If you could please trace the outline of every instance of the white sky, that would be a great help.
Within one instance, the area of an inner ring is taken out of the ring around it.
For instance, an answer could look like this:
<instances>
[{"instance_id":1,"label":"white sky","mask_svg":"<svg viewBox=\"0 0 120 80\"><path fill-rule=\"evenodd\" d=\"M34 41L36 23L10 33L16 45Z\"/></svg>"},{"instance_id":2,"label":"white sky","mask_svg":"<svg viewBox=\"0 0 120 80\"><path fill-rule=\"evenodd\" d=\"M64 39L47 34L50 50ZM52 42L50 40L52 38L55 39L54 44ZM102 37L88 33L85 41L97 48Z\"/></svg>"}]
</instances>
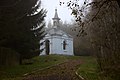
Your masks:
<instances>
[{"instance_id":1,"label":"white sky","mask_svg":"<svg viewBox=\"0 0 120 80\"><path fill-rule=\"evenodd\" d=\"M71 17L71 11L72 10L68 9L69 8L64 5L62 6L59 5L59 1L65 1L66 2L71 0L41 0L42 2L42 7L46 9L47 11L47 15L45 19L48 24L48 21L52 20L50 21L52 21L53 16L54 18L55 8L57 8L58 15L64 23L64 21L71 22L71 19L74 19L72 15ZM81 5L82 4L84 0L80 0Z\"/></svg>"}]
</instances>

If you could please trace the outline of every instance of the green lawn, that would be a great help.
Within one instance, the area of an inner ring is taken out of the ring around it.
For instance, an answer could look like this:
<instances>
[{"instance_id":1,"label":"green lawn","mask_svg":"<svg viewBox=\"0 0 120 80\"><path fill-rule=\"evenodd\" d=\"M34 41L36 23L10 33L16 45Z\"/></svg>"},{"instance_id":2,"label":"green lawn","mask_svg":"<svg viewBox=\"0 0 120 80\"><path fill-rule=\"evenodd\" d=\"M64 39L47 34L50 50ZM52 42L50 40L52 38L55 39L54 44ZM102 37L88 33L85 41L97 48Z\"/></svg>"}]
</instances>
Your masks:
<instances>
[{"instance_id":1,"label":"green lawn","mask_svg":"<svg viewBox=\"0 0 120 80\"><path fill-rule=\"evenodd\" d=\"M21 76L22 76L27 73L31 73L31 72L36 70L45 68L56 64L62 63L68 60L73 59L77 59L80 57L74 56L70 56L56 55L50 55L46 56L39 56L34 58L30 60L31 62L32 60L33 64L25 65L11 66L4 67L0 67L0 80L10 80L11 77L11 80L14 80L12 79L17 80L21 80Z\"/></svg>"},{"instance_id":2,"label":"green lawn","mask_svg":"<svg viewBox=\"0 0 120 80\"><path fill-rule=\"evenodd\" d=\"M12 66L4 67L0 67L0 80L22 80L22 77L27 73L32 73L34 71L46 68L57 64L62 63L69 60L81 59L82 64L76 67L80 68L77 70L78 74L85 78L87 80L98 80L97 69L97 65L94 57L86 56L72 56L56 55L49 55L47 56L39 56L34 58L30 60L28 60L28 62L31 61L33 62L33 64L25 65ZM26 60L25 62L27 62Z\"/></svg>"},{"instance_id":3,"label":"green lawn","mask_svg":"<svg viewBox=\"0 0 120 80\"><path fill-rule=\"evenodd\" d=\"M78 74L84 78L86 80L99 80L99 79L97 71L97 63L95 58L90 56L85 57L84 55L84 57L80 57L83 63L80 65L78 71L77 69Z\"/></svg>"}]
</instances>

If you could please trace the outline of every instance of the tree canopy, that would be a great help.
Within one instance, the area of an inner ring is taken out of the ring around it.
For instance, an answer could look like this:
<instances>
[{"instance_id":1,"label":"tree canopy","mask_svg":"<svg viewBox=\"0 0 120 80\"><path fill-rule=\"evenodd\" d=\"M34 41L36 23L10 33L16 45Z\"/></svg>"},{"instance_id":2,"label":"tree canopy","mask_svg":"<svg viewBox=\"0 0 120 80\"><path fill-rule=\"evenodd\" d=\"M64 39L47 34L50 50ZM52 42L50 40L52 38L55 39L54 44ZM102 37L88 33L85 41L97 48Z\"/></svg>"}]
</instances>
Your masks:
<instances>
[{"instance_id":1,"label":"tree canopy","mask_svg":"<svg viewBox=\"0 0 120 80\"><path fill-rule=\"evenodd\" d=\"M87 2L90 0L85 0L82 7L81 8L78 2L80 0L69 0L71 1L67 2L67 6L72 10L72 15L74 15L76 20L76 22L78 22L79 27L79 31L77 36L79 37L83 37L82 35L86 33L87 33L87 36L89 36L91 44L93 47L95 52L96 59L98 63L98 66L100 77L101 75L100 80L118 80L120 79L119 75L120 71L119 69L120 57L119 50L120 52L120 46L119 48L120 42L120 22L120 1L118 0L92 0L92 2ZM60 2L60 4L65 4L64 2Z\"/></svg>"},{"instance_id":2,"label":"tree canopy","mask_svg":"<svg viewBox=\"0 0 120 80\"><path fill-rule=\"evenodd\" d=\"M21 55L21 57L25 58L29 58L33 56L41 54L39 49L40 45L39 41L44 37L44 29L43 29L45 25L44 17L46 16L46 11L42 8L41 7L41 1L39 0L10 0L12 1L6 0L1 0L0 3L0 47L4 47L9 48L17 52Z\"/></svg>"}]
</instances>

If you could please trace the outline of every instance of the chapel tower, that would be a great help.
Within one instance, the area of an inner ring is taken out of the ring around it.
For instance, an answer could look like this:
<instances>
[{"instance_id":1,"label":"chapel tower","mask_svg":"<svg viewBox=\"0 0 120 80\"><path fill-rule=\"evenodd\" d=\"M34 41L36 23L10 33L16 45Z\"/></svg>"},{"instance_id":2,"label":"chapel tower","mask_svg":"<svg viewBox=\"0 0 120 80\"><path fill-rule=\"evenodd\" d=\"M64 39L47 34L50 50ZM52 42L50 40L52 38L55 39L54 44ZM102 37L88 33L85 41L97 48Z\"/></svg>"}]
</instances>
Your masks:
<instances>
[{"instance_id":1,"label":"chapel tower","mask_svg":"<svg viewBox=\"0 0 120 80\"><path fill-rule=\"evenodd\" d=\"M59 22L60 18L58 16L57 9L55 9L55 14L53 19L52 17L53 23L53 27L56 28L59 26Z\"/></svg>"}]
</instances>

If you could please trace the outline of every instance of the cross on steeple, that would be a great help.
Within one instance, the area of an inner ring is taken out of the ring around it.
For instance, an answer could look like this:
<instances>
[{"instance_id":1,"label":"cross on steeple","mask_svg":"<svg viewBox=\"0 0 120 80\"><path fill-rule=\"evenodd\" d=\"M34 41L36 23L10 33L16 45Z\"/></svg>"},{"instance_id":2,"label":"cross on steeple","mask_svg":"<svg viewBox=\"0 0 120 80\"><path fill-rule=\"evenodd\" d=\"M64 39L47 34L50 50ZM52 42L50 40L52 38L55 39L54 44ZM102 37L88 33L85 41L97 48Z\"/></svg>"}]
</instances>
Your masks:
<instances>
[{"instance_id":1,"label":"cross on steeple","mask_svg":"<svg viewBox=\"0 0 120 80\"><path fill-rule=\"evenodd\" d=\"M52 17L53 21L53 27L58 27L60 18L58 16L57 9L55 9L55 14L53 19Z\"/></svg>"}]
</instances>

